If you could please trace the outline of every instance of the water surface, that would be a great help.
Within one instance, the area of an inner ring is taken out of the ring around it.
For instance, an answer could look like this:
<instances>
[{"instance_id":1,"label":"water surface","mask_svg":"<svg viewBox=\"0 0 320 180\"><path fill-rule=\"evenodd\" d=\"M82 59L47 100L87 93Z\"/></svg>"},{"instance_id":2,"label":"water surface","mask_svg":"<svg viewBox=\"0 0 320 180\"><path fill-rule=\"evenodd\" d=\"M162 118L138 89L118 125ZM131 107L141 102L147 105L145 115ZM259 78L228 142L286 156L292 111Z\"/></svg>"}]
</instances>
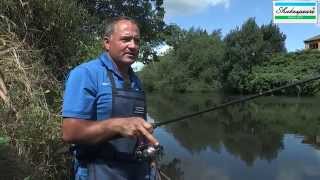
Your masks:
<instances>
[{"instance_id":1,"label":"water surface","mask_svg":"<svg viewBox=\"0 0 320 180\"><path fill-rule=\"evenodd\" d=\"M198 116L179 123L172 124L159 128L154 133L164 147L164 154L161 161L161 170L172 179L201 180L217 179L222 180L246 180L250 179L269 180L311 180L320 179L320 98L310 97L277 97L271 96L257 99L248 103L239 104L231 107ZM169 95L157 94L151 94L148 98L148 113L156 122L160 122L204 109L238 97L224 96L216 94L173 94Z\"/></svg>"}]
</instances>

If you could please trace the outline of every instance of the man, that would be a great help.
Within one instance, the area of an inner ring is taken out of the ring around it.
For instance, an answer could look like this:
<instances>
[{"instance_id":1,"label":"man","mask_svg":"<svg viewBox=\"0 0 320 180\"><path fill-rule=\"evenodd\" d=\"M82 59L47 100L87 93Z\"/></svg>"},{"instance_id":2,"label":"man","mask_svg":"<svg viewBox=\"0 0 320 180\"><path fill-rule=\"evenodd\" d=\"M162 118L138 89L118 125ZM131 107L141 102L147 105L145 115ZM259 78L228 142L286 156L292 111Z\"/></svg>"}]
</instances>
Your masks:
<instances>
[{"instance_id":1,"label":"man","mask_svg":"<svg viewBox=\"0 0 320 180\"><path fill-rule=\"evenodd\" d=\"M133 72L130 66L138 55L139 51L140 32L137 24L133 19L126 17L116 17L106 27L103 43L105 52L101 54L98 58L80 65L71 71L66 84L62 114L64 118L62 128L64 141L75 144L75 152L76 160L75 173L76 179L101 180L152 179L150 163L146 161L138 161L134 156L134 152L137 145L142 142L157 146L158 142L152 134L153 130L152 125L145 121L146 116L145 97L140 82Z\"/></svg>"}]
</instances>

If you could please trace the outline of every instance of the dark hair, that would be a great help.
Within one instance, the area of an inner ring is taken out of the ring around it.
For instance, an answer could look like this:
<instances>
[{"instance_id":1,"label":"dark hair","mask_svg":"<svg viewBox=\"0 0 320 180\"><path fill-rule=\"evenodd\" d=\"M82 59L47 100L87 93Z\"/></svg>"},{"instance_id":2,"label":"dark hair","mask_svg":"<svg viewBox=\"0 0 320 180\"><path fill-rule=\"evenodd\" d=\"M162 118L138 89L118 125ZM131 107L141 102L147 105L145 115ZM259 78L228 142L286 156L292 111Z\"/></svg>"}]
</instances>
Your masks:
<instances>
[{"instance_id":1,"label":"dark hair","mask_svg":"<svg viewBox=\"0 0 320 180\"><path fill-rule=\"evenodd\" d=\"M114 28L116 24L120 21L124 20L129 21L134 24L138 26L139 29L139 23L138 25L137 21L132 18L125 16L116 16L118 17L113 17L111 18L106 20L105 30L104 33L104 38L105 36L109 37L114 31Z\"/></svg>"}]
</instances>

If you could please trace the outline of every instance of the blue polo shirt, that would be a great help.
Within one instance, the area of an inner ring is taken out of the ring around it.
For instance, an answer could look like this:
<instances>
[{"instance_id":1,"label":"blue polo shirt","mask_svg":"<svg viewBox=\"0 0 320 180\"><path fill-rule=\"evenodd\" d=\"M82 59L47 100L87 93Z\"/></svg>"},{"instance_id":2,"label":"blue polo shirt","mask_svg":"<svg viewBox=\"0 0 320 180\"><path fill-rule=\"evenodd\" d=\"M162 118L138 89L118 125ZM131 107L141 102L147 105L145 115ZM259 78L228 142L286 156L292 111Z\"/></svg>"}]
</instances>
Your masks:
<instances>
[{"instance_id":1,"label":"blue polo shirt","mask_svg":"<svg viewBox=\"0 0 320 180\"><path fill-rule=\"evenodd\" d=\"M112 91L111 82L107 74L107 70L111 71L116 84L117 88L121 88L124 84L124 80L120 73L117 70L117 68L110 58L107 53L102 53L99 57L86 63L84 63L74 68L70 73L65 85L65 89L63 101L62 116L65 118L73 118L89 120L102 120L110 118L112 110ZM141 83L130 67L130 72L129 72L131 84L131 88L132 88L138 91L141 90Z\"/></svg>"}]
</instances>

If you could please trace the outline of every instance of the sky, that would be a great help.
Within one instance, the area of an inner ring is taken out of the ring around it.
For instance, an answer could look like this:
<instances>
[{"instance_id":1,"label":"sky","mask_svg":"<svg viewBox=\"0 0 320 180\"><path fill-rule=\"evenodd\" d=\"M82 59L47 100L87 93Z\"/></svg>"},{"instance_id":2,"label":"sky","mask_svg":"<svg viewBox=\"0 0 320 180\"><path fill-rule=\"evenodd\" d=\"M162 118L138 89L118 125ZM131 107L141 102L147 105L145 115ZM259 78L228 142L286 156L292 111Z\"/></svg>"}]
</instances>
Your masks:
<instances>
[{"instance_id":1,"label":"sky","mask_svg":"<svg viewBox=\"0 0 320 180\"><path fill-rule=\"evenodd\" d=\"M206 29L208 33L214 30L221 29L223 37L231 30L241 26L248 18L255 17L256 22L260 26L263 24L269 24L272 20L272 0L164 0L164 6L166 11L165 18L165 22L168 24L176 24L184 29L188 29L192 27ZM320 24L278 24L281 32L282 32L287 36L286 43L287 50L290 52L303 49L305 45L303 41L309 38L320 34ZM318 15L320 12L318 9Z\"/></svg>"}]
</instances>

